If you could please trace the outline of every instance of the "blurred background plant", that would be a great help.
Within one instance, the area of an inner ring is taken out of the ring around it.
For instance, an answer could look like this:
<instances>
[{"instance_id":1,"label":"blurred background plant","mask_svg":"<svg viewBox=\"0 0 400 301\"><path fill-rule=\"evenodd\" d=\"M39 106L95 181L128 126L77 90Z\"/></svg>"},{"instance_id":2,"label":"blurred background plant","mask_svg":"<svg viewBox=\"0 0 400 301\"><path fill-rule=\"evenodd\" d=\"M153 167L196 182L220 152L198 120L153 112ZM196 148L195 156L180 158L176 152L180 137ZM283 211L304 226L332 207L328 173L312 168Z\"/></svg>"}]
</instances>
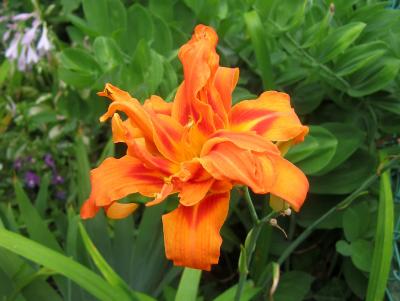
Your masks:
<instances>
[{"instance_id":1,"label":"blurred background plant","mask_svg":"<svg viewBox=\"0 0 400 301\"><path fill-rule=\"evenodd\" d=\"M81 225L78 209L90 192L89 170L107 156L123 154L123 146L112 144L109 125L101 125L97 119L106 109L106 101L96 96L106 82L111 82L142 100L155 93L171 101L182 74L176 51L188 39L197 23L209 24L216 29L220 38L218 49L223 66L240 66L240 82L234 93L234 102L254 96L266 89L282 90L290 94L296 111L312 130L305 142L291 149L286 156L307 174L311 183L308 199L300 213L278 219L278 225L287 232L287 238L277 229L266 223L262 228L240 300L264 300L269 293L270 279L278 277L273 262L280 263L281 277L273 297L275 301L326 300L380 300L385 292L390 301L400 297L398 274L399 262L393 261L390 284L386 290L392 252L393 225L398 215L398 203L393 202L392 190L398 193L398 181L392 185L388 172L377 183L368 182L376 173L380 161L399 153L400 115L400 12L398 2L370 0L303 1L253 0L246 1L186 0L106 0L10 1L2 0L0 31L3 37L0 64L0 176L0 295L5 300L199 300L233 300L237 288L240 247L252 226L251 218L239 190L233 193L229 217L222 230L223 242L220 264L209 273L202 273L174 267L165 259L160 215L177 201L172 199L164 205L140 210L127 219L112 222L101 215ZM266 196L253 196L257 211L264 216L271 210ZM327 218L318 219L331 208L335 208ZM398 165L394 165L392 173L398 180ZM135 194L132 199L137 202L146 202ZM382 148L386 155L380 159L378 153ZM352 202L339 203L350 196ZM308 228L304 239L299 237Z\"/></svg>"}]
</instances>

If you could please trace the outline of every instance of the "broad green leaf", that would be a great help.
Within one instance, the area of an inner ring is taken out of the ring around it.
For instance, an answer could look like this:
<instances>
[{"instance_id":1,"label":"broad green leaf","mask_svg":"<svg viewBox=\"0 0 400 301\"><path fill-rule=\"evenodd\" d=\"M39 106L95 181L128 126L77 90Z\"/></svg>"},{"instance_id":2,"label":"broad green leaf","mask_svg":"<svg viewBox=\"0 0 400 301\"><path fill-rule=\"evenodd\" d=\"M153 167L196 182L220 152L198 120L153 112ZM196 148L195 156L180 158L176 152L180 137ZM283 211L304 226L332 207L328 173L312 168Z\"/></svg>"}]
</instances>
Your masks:
<instances>
[{"instance_id":1,"label":"broad green leaf","mask_svg":"<svg viewBox=\"0 0 400 301\"><path fill-rule=\"evenodd\" d=\"M340 240L336 242L336 248L337 252L344 256L351 256L352 251L351 246L349 243L343 240Z\"/></svg>"},{"instance_id":2,"label":"broad green leaf","mask_svg":"<svg viewBox=\"0 0 400 301\"><path fill-rule=\"evenodd\" d=\"M328 173L321 176L313 176L309 177L310 185L310 192L321 194L346 194L350 193L359 187L365 180L369 176L374 172L375 160L367 151L358 150L347 160L335 169Z\"/></svg>"},{"instance_id":3,"label":"broad green leaf","mask_svg":"<svg viewBox=\"0 0 400 301\"><path fill-rule=\"evenodd\" d=\"M308 114L315 110L321 103L325 94L325 90L321 86L321 81L309 81L305 80L307 81L302 81L297 85L293 91L292 98L292 102L294 107L297 114ZM287 70L288 73L292 71Z\"/></svg>"},{"instance_id":4,"label":"broad green leaf","mask_svg":"<svg viewBox=\"0 0 400 301\"><path fill-rule=\"evenodd\" d=\"M387 171L381 175L380 183L379 198L378 217L373 254L372 255L372 263L371 267L366 301L383 300L389 274L391 267L391 263L393 243L394 214L392 189L391 184L390 171ZM381 161L385 160L385 156L382 152L381 157Z\"/></svg>"},{"instance_id":5,"label":"broad green leaf","mask_svg":"<svg viewBox=\"0 0 400 301\"><path fill-rule=\"evenodd\" d=\"M359 269L365 272L369 272L371 267L373 249L372 251L372 243L369 241L363 239L359 239L351 243L351 259L354 265Z\"/></svg>"},{"instance_id":6,"label":"broad green leaf","mask_svg":"<svg viewBox=\"0 0 400 301\"><path fill-rule=\"evenodd\" d=\"M365 136L364 132L358 128L351 124L347 123L326 123L321 125L328 130L336 137L337 141L337 145L336 150L334 155L327 165L323 169L319 171L318 175L324 174L334 169L348 159L360 146Z\"/></svg>"},{"instance_id":7,"label":"broad green leaf","mask_svg":"<svg viewBox=\"0 0 400 301\"><path fill-rule=\"evenodd\" d=\"M368 280L364 273L356 268L349 259L345 259L342 266L343 272L344 277L348 285L351 289L361 300L365 300L365 297L367 289L367 284ZM372 299L375 300L380 300L378 299Z\"/></svg>"},{"instance_id":8,"label":"broad green leaf","mask_svg":"<svg viewBox=\"0 0 400 301\"><path fill-rule=\"evenodd\" d=\"M240 300L243 301L250 301L261 289L262 288L255 287L253 283L251 281L247 281L244 286L242 294ZM237 285L234 285L218 296L212 301L230 301L234 300L235 294L237 289Z\"/></svg>"},{"instance_id":9,"label":"broad green leaf","mask_svg":"<svg viewBox=\"0 0 400 301\"><path fill-rule=\"evenodd\" d=\"M124 58L122 53L115 41L113 39L105 37L97 37L94 42L93 45L94 54L97 61L104 71L108 71L117 66L124 64Z\"/></svg>"},{"instance_id":10,"label":"broad green leaf","mask_svg":"<svg viewBox=\"0 0 400 301\"><path fill-rule=\"evenodd\" d=\"M196 301L197 299L198 290L200 282L201 274L202 271L200 270L185 268L182 275L178 288L175 299L175 301Z\"/></svg>"},{"instance_id":11,"label":"broad green leaf","mask_svg":"<svg viewBox=\"0 0 400 301\"><path fill-rule=\"evenodd\" d=\"M19 255L69 278L78 284L100 300L105 301L131 301L127 296L117 288L112 286L99 276L84 266L66 256L22 236L1 228L0 229L0 246L14 253Z\"/></svg>"},{"instance_id":12,"label":"broad green leaf","mask_svg":"<svg viewBox=\"0 0 400 301\"><path fill-rule=\"evenodd\" d=\"M310 126L310 132L303 143L297 145L290 149L286 156L289 160L293 162L308 175L311 175L316 173L323 169L331 161L335 154L338 142L334 135L328 130L321 126Z\"/></svg>"},{"instance_id":13,"label":"broad green leaf","mask_svg":"<svg viewBox=\"0 0 400 301\"><path fill-rule=\"evenodd\" d=\"M336 57L347 49L357 38L365 28L366 24L361 22L352 22L354 23L349 23L333 30L322 42L318 47L316 51L318 57L320 62L324 63L331 60Z\"/></svg>"},{"instance_id":14,"label":"broad green leaf","mask_svg":"<svg viewBox=\"0 0 400 301\"><path fill-rule=\"evenodd\" d=\"M266 35L261 21L259 16L256 11L253 11L245 13L244 18L247 29L255 54L257 63L263 83L264 89L270 89L274 87L274 81L272 73L272 68L269 51L266 41Z\"/></svg>"},{"instance_id":15,"label":"broad green leaf","mask_svg":"<svg viewBox=\"0 0 400 301\"><path fill-rule=\"evenodd\" d=\"M120 0L82 0L84 14L88 24L98 35L102 35L111 36L115 33L121 31L125 29L127 25L126 18L126 12L125 8L123 4Z\"/></svg>"},{"instance_id":16,"label":"broad green leaf","mask_svg":"<svg viewBox=\"0 0 400 301\"><path fill-rule=\"evenodd\" d=\"M23 220L25 222L29 234L32 239L48 247L58 251L62 251L54 236L52 232L48 228L44 220L40 216L36 209L32 204L25 192L20 182L16 178L14 181L14 188L18 205L20 209Z\"/></svg>"},{"instance_id":17,"label":"broad green leaf","mask_svg":"<svg viewBox=\"0 0 400 301\"><path fill-rule=\"evenodd\" d=\"M0 86L1 88L3 84L8 75L9 72L12 65L10 61L6 59L2 62L2 63L0 67Z\"/></svg>"},{"instance_id":18,"label":"broad green leaf","mask_svg":"<svg viewBox=\"0 0 400 301\"><path fill-rule=\"evenodd\" d=\"M154 26L154 37L152 45L155 50L160 54L165 55L163 56L168 56L172 50L173 46L172 35L168 25L167 24L164 20L156 16L153 16L152 18Z\"/></svg>"},{"instance_id":19,"label":"broad green leaf","mask_svg":"<svg viewBox=\"0 0 400 301\"><path fill-rule=\"evenodd\" d=\"M349 95L356 97L360 97L371 94L380 90L386 87L390 82L394 80L399 71L400 67L400 60L396 58L386 58L380 60L374 64L365 66L359 70L351 76L352 86L348 91Z\"/></svg>"},{"instance_id":20,"label":"broad green leaf","mask_svg":"<svg viewBox=\"0 0 400 301\"><path fill-rule=\"evenodd\" d=\"M370 221L370 217L369 204L366 202L362 202L347 208L343 215L343 229L346 239L351 242L356 240L362 237L368 229Z\"/></svg>"},{"instance_id":21,"label":"broad green leaf","mask_svg":"<svg viewBox=\"0 0 400 301\"><path fill-rule=\"evenodd\" d=\"M290 271L283 274L280 278L279 284L277 289L274 295L274 301L302 301L309 291L314 278L310 275L304 272L298 271Z\"/></svg>"},{"instance_id":22,"label":"broad green leaf","mask_svg":"<svg viewBox=\"0 0 400 301\"><path fill-rule=\"evenodd\" d=\"M59 58L61 65L59 69L59 73L60 79L73 86L76 88L84 88L93 85L96 81L100 73L100 67L92 56L87 52L81 49L69 48L64 50L60 53Z\"/></svg>"},{"instance_id":23,"label":"broad green leaf","mask_svg":"<svg viewBox=\"0 0 400 301\"><path fill-rule=\"evenodd\" d=\"M379 59L387 52L385 44L379 41L355 46L349 49L342 55L338 59L335 64L335 73L340 76L345 76L350 74L358 70L366 65L376 61Z\"/></svg>"},{"instance_id":24,"label":"broad green leaf","mask_svg":"<svg viewBox=\"0 0 400 301\"><path fill-rule=\"evenodd\" d=\"M148 44L153 38L153 22L151 17L147 9L140 4L136 3L130 7L127 12L127 26L125 31L121 33L118 37L119 44L123 50L130 55L134 53L140 41L143 40Z\"/></svg>"}]
</instances>

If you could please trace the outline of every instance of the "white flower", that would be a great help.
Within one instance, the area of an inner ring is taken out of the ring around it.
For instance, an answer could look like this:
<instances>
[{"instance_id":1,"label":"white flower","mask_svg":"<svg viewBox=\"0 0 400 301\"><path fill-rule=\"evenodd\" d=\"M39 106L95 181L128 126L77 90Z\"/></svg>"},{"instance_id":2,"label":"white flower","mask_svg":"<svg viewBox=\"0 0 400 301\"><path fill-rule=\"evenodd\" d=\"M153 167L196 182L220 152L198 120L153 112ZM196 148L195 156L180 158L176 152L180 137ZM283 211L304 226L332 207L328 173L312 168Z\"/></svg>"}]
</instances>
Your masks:
<instances>
[{"instance_id":1,"label":"white flower","mask_svg":"<svg viewBox=\"0 0 400 301\"><path fill-rule=\"evenodd\" d=\"M29 64L34 64L38 62L39 60L39 58L35 50L30 46L28 46L28 48L26 58L26 62L29 66Z\"/></svg>"},{"instance_id":2,"label":"white flower","mask_svg":"<svg viewBox=\"0 0 400 301\"><path fill-rule=\"evenodd\" d=\"M21 51L20 55L19 53L18 64L18 70L23 71L25 71L27 67L26 55L27 53L27 46L23 45Z\"/></svg>"},{"instance_id":3,"label":"white flower","mask_svg":"<svg viewBox=\"0 0 400 301\"><path fill-rule=\"evenodd\" d=\"M32 28L26 30L24 35L22 39L22 43L23 45L27 45L31 44L34 39L35 39L37 31L38 26L40 25L40 21L39 20L35 20L33 23Z\"/></svg>"},{"instance_id":4,"label":"white flower","mask_svg":"<svg viewBox=\"0 0 400 301\"><path fill-rule=\"evenodd\" d=\"M22 13L17 15L16 15L11 19L14 21L25 21L29 19L30 18L35 16L35 13Z\"/></svg>"},{"instance_id":5,"label":"white flower","mask_svg":"<svg viewBox=\"0 0 400 301\"><path fill-rule=\"evenodd\" d=\"M42 28L42 33L39 41L37 45L37 49L40 55L43 55L49 51L52 47L52 46L48 38L48 35L47 28L44 24Z\"/></svg>"},{"instance_id":6,"label":"white flower","mask_svg":"<svg viewBox=\"0 0 400 301\"><path fill-rule=\"evenodd\" d=\"M14 60L18 57L18 48L20 39L20 35L18 32L14 37L9 46L6 50L5 55L7 59Z\"/></svg>"}]
</instances>

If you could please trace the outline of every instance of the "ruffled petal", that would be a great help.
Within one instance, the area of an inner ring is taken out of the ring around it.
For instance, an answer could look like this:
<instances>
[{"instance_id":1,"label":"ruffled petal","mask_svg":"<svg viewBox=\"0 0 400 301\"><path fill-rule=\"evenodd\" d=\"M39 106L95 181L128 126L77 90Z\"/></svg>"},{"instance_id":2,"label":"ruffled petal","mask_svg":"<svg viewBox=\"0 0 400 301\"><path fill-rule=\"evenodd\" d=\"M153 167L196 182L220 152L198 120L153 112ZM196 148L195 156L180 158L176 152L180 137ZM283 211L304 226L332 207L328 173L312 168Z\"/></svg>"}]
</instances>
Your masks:
<instances>
[{"instance_id":1,"label":"ruffled petal","mask_svg":"<svg viewBox=\"0 0 400 301\"><path fill-rule=\"evenodd\" d=\"M247 149L241 149L233 143L224 141L215 145L209 153L201 157L199 160L208 173L218 180L229 180L235 183L249 186L256 193L267 193L275 179L275 177L272 163L268 158L267 154L256 154Z\"/></svg>"},{"instance_id":2,"label":"ruffled petal","mask_svg":"<svg viewBox=\"0 0 400 301\"><path fill-rule=\"evenodd\" d=\"M154 95L153 94L150 98L146 100L144 104L144 108L149 111L151 111L155 113L160 114L171 116L172 107L172 103L167 102L162 99L161 97Z\"/></svg>"},{"instance_id":3,"label":"ruffled petal","mask_svg":"<svg viewBox=\"0 0 400 301\"><path fill-rule=\"evenodd\" d=\"M154 196L162 187L164 183L163 176L159 171L148 169L138 160L129 156L125 156L119 159L107 158L98 168L91 170L91 182L92 188L90 196L83 208L83 215L88 216L94 211L92 206L102 207L109 206L113 201L118 200L130 194L138 192L147 196Z\"/></svg>"},{"instance_id":4,"label":"ruffled petal","mask_svg":"<svg viewBox=\"0 0 400 301\"><path fill-rule=\"evenodd\" d=\"M298 168L287 160L278 156L274 161L274 167L276 174L276 179L270 190L271 194L273 194L283 199L290 204L295 211L299 211L301 207L304 202L309 188L309 184L307 179L303 172Z\"/></svg>"},{"instance_id":5,"label":"ruffled petal","mask_svg":"<svg viewBox=\"0 0 400 301\"><path fill-rule=\"evenodd\" d=\"M220 250L222 239L219 232L227 216L229 205L229 193L222 193L220 194L211 194L206 197L195 206L187 206L179 205L177 209L167 214L163 215L163 220L164 236L166 257L171 260L178 266L183 266L210 271L212 264L217 264L219 260Z\"/></svg>"},{"instance_id":6,"label":"ruffled petal","mask_svg":"<svg viewBox=\"0 0 400 301\"><path fill-rule=\"evenodd\" d=\"M258 134L272 141L287 141L292 139L296 142L302 141L308 132L308 127L302 125L294 110L291 108L289 95L280 92L272 91L267 91L260 95L259 99L251 100L244 100L234 106L230 113L230 126L233 131L254 131Z\"/></svg>"},{"instance_id":7,"label":"ruffled petal","mask_svg":"<svg viewBox=\"0 0 400 301\"><path fill-rule=\"evenodd\" d=\"M212 185L215 180L211 178L209 179L204 181L188 182L182 183L180 188L179 197L179 201L182 205L187 206L192 206L196 204L202 200L206 195L209 191Z\"/></svg>"},{"instance_id":8,"label":"ruffled petal","mask_svg":"<svg viewBox=\"0 0 400 301\"><path fill-rule=\"evenodd\" d=\"M112 219L121 219L126 217L133 213L139 206L138 204L134 203L123 203L113 202L112 204L105 209L106 213L107 216Z\"/></svg>"},{"instance_id":9,"label":"ruffled petal","mask_svg":"<svg viewBox=\"0 0 400 301\"><path fill-rule=\"evenodd\" d=\"M239 68L235 68L219 67L217 70L215 77L214 84L216 88L219 93L222 102L227 113L230 110L232 101L232 93L235 88L239 78Z\"/></svg>"}]
</instances>

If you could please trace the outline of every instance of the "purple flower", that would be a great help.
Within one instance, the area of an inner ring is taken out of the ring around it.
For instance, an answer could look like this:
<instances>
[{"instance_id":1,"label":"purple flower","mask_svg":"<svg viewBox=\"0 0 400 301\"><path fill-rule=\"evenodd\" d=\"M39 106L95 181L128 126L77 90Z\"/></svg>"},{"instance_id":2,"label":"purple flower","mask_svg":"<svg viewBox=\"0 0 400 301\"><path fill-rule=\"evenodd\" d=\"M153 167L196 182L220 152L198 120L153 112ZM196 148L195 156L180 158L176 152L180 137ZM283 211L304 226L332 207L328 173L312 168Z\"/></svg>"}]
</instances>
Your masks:
<instances>
[{"instance_id":1,"label":"purple flower","mask_svg":"<svg viewBox=\"0 0 400 301\"><path fill-rule=\"evenodd\" d=\"M14 170L16 170L17 171L21 169L23 165L23 161L22 158L19 157L14 161L13 166Z\"/></svg>"},{"instance_id":2,"label":"purple flower","mask_svg":"<svg viewBox=\"0 0 400 301\"><path fill-rule=\"evenodd\" d=\"M57 192L56 190L55 197L60 200L65 200L66 198L66 192L62 190L58 190Z\"/></svg>"},{"instance_id":3,"label":"purple flower","mask_svg":"<svg viewBox=\"0 0 400 301\"><path fill-rule=\"evenodd\" d=\"M30 46L28 46L27 54L26 57L26 61L28 65L37 63L39 60L39 58L35 50Z\"/></svg>"},{"instance_id":4,"label":"purple flower","mask_svg":"<svg viewBox=\"0 0 400 301\"><path fill-rule=\"evenodd\" d=\"M30 18L35 16L35 13L22 13L17 15L16 15L11 19L14 21L25 21L29 19Z\"/></svg>"},{"instance_id":5,"label":"purple flower","mask_svg":"<svg viewBox=\"0 0 400 301\"><path fill-rule=\"evenodd\" d=\"M53 169L55 168L55 163L51 154L47 153L46 155L45 153L44 160L45 164L49 167Z\"/></svg>"},{"instance_id":6,"label":"purple flower","mask_svg":"<svg viewBox=\"0 0 400 301\"><path fill-rule=\"evenodd\" d=\"M38 186L40 182L40 177L35 173L31 171L27 171L25 174L25 184L30 188L34 188Z\"/></svg>"},{"instance_id":7,"label":"purple flower","mask_svg":"<svg viewBox=\"0 0 400 301\"><path fill-rule=\"evenodd\" d=\"M55 185L61 184L64 183L64 178L60 175L56 173L54 173L52 179L52 184Z\"/></svg>"},{"instance_id":8,"label":"purple flower","mask_svg":"<svg viewBox=\"0 0 400 301\"><path fill-rule=\"evenodd\" d=\"M48 38L47 26L43 26L42 33L39 41L37 45L37 49L40 55L43 55L50 51L50 50L52 47L52 46Z\"/></svg>"},{"instance_id":9,"label":"purple flower","mask_svg":"<svg viewBox=\"0 0 400 301\"><path fill-rule=\"evenodd\" d=\"M18 56L18 48L20 39L20 35L18 32L14 37L9 46L6 50L5 54L6 58L10 59L11 60L15 60Z\"/></svg>"}]
</instances>

